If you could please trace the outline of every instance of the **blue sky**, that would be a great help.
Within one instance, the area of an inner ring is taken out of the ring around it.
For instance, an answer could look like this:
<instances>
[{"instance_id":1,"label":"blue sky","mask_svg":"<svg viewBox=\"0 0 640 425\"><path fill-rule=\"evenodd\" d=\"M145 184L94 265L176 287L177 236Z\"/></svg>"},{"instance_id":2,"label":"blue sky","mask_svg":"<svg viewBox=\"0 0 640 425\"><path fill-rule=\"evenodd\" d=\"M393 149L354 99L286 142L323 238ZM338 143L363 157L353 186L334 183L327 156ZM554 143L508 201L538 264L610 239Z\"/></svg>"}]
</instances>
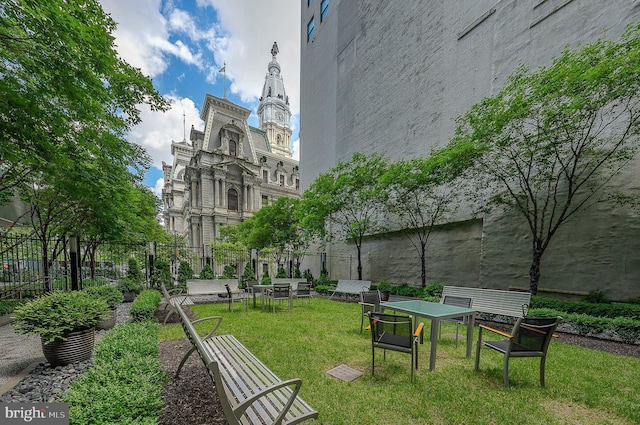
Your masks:
<instances>
[{"instance_id":1,"label":"blue sky","mask_svg":"<svg viewBox=\"0 0 640 425\"><path fill-rule=\"evenodd\" d=\"M152 158L152 168L144 181L158 195L162 189L162 161L172 164L171 141L183 141L185 132L183 121L186 125L186 137L192 126L203 130L204 124L199 117L203 100L207 93L223 97L223 75L217 71L226 63L226 96L232 101L254 111L249 120L250 125L257 126L258 120L255 114L271 55L270 51L274 40L278 43L280 53L277 58L281 66L286 90L292 111L293 149L294 157L299 158L299 104L300 0L100 0L103 8L119 24L114 36L118 52L122 58L152 78L155 88L171 102L171 109L164 113L151 112L147 107L142 107L143 122L129 132L128 139L145 147Z\"/></svg>"}]
</instances>

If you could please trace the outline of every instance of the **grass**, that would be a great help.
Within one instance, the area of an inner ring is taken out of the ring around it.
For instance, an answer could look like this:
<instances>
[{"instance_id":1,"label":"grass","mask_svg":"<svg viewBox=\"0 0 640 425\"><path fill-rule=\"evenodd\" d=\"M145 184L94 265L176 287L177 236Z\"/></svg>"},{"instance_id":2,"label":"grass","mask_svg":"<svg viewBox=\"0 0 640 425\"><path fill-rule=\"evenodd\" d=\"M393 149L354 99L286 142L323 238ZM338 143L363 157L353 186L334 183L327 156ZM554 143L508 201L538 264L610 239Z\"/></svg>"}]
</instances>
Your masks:
<instances>
[{"instance_id":1,"label":"grass","mask_svg":"<svg viewBox=\"0 0 640 425\"><path fill-rule=\"evenodd\" d=\"M225 303L196 305L191 307L198 317L219 315L225 317L217 333L234 335L282 379L300 377L303 382L300 396L319 412L318 424L498 424L507 423L530 424L640 424L640 360L555 342L550 347L546 370L546 389L539 386L539 359L514 359L510 366L510 390L505 390L502 383L503 355L485 349L482 353L479 373L474 370L474 358L465 359L466 344L463 336L457 349L450 333L454 331L454 324L445 324L442 338L438 341L436 369L431 373L428 368L429 346L427 342L419 347L420 365L414 384L410 382L410 355L389 351L385 361L377 349L375 376L371 376L370 336L368 332L359 333L359 304L335 302L315 297L310 306L303 302L292 310L278 309L277 314L262 312L259 307L248 312L241 308L229 313ZM343 363L364 373L361 377L349 383L328 376L325 371ZM166 325L160 329L160 340L184 338L180 325ZM206 322L198 324L197 328L203 335L208 331Z\"/></svg>"}]
</instances>

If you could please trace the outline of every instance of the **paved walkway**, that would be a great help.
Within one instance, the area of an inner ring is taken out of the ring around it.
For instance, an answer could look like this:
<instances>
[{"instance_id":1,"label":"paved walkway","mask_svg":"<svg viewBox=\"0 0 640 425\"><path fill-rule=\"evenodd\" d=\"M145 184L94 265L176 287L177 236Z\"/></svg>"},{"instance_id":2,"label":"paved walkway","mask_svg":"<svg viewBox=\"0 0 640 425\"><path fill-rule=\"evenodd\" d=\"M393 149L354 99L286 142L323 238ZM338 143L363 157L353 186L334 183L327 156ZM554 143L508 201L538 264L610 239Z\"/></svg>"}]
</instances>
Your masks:
<instances>
[{"instance_id":1,"label":"paved walkway","mask_svg":"<svg viewBox=\"0 0 640 425\"><path fill-rule=\"evenodd\" d=\"M0 316L0 396L10 389L35 366L39 363L45 360L43 356L40 339L39 335L28 335L20 334L14 331L13 324L8 316Z\"/></svg>"}]
</instances>

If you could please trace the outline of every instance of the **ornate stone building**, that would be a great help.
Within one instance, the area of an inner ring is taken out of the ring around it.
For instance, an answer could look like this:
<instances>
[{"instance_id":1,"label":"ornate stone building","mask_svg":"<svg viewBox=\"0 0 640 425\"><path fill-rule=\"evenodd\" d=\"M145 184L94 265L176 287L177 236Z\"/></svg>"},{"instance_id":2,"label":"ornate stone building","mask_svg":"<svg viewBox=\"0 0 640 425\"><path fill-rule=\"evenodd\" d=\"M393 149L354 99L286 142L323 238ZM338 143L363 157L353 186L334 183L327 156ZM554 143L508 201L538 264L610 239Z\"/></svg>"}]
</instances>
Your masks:
<instances>
[{"instance_id":1,"label":"ornate stone building","mask_svg":"<svg viewBox=\"0 0 640 425\"><path fill-rule=\"evenodd\" d=\"M228 100L206 94L200 118L205 122L204 132L191 128L189 142L185 141L172 143L173 165L163 163L164 179L163 199L165 227L169 232L184 236L203 264L211 262L209 246L219 234L221 226L237 224L248 218L269 201L284 197L299 197L299 181L300 177L298 161L292 158L291 148L290 107L277 60L278 48L275 42L257 112L260 128L249 126L248 121L251 111Z\"/></svg>"}]
</instances>

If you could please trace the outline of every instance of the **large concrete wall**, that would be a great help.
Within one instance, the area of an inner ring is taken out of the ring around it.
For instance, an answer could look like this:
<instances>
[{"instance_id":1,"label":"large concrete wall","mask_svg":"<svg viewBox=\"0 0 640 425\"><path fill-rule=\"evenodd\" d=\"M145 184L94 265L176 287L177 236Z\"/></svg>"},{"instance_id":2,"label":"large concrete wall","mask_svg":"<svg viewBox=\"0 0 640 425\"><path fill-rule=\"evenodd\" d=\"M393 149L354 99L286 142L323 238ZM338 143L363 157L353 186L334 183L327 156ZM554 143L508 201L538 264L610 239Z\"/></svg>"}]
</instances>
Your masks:
<instances>
[{"instance_id":1,"label":"large concrete wall","mask_svg":"<svg viewBox=\"0 0 640 425\"><path fill-rule=\"evenodd\" d=\"M593 41L599 37L619 38L628 23L640 21L640 2L625 0L499 0L331 1L329 17L321 24L313 1L310 7L302 0L301 167L305 172L301 185L304 190L316 176L342 161L348 161L355 152L380 152L392 159L426 155L431 147L447 144L455 129L455 118L484 97L495 93L521 62L532 68L546 65L567 46ZM543 260L540 288L568 292L587 292L594 289L605 289L612 298L623 299L640 295L640 265L637 259L639 233L637 214L631 210L601 205L578 218L557 234ZM465 263L446 255L430 261L430 278L444 282L460 281L487 287L527 287L531 253L528 229L520 217L496 213L483 218L480 232L467 235L474 249L465 250ZM401 238L379 237L366 243L371 265L369 278L411 281L419 277L419 265L410 266L413 247ZM313 13L316 17L316 35L313 43L306 43L306 24ZM638 182L638 163L634 162L620 182ZM453 220L467 222L471 217L467 210ZM454 246L459 234L449 233L450 245ZM447 280L446 271L457 274L455 279Z\"/></svg>"}]
</instances>

